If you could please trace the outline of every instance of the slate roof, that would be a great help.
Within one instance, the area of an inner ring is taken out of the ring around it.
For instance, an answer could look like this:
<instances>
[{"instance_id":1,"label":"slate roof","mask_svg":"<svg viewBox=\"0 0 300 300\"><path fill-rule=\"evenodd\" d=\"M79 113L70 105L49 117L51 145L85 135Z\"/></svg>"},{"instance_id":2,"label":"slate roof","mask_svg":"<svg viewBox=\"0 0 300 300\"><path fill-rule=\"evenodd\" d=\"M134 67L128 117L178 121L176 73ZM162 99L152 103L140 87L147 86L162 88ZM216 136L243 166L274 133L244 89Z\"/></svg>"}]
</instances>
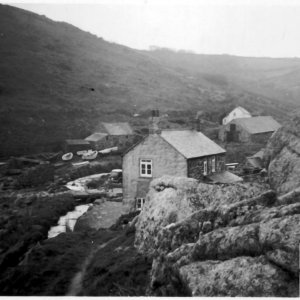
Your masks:
<instances>
[{"instance_id":1,"label":"slate roof","mask_svg":"<svg viewBox=\"0 0 300 300\"><path fill-rule=\"evenodd\" d=\"M133 133L133 131L128 122L122 122L112 123L102 122L101 124L104 130L104 132L110 135L132 135Z\"/></svg>"},{"instance_id":2,"label":"slate roof","mask_svg":"<svg viewBox=\"0 0 300 300\"><path fill-rule=\"evenodd\" d=\"M258 157L247 157L247 159L248 165L249 163L252 167L256 168L261 169L263 168L263 164L261 159Z\"/></svg>"},{"instance_id":3,"label":"slate roof","mask_svg":"<svg viewBox=\"0 0 300 300\"><path fill-rule=\"evenodd\" d=\"M69 139L65 140L66 144L71 145L89 145L89 142L85 140L81 139Z\"/></svg>"},{"instance_id":4,"label":"slate roof","mask_svg":"<svg viewBox=\"0 0 300 300\"><path fill-rule=\"evenodd\" d=\"M255 134L269 132L273 132L282 126L279 123L270 116L257 116L259 117L243 118L237 118L228 123L235 123L239 125L250 134Z\"/></svg>"},{"instance_id":5,"label":"slate roof","mask_svg":"<svg viewBox=\"0 0 300 300\"><path fill-rule=\"evenodd\" d=\"M102 139L108 135L107 133L93 133L93 134L85 138L86 141L92 142L96 142Z\"/></svg>"},{"instance_id":6,"label":"slate roof","mask_svg":"<svg viewBox=\"0 0 300 300\"><path fill-rule=\"evenodd\" d=\"M237 109L241 110L243 113L251 115L249 111L248 111L244 108L240 106L237 107L233 110Z\"/></svg>"},{"instance_id":7,"label":"slate roof","mask_svg":"<svg viewBox=\"0 0 300 300\"><path fill-rule=\"evenodd\" d=\"M161 132L161 137L172 146L186 158L188 159L193 158L206 156L219 154L227 152L224 149L200 132L196 131L187 130L177 131L170 130L170 131L166 130Z\"/></svg>"},{"instance_id":8,"label":"slate roof","mask_svg":"<svg viewBox=\"0 0 300 300\"><path fill-rule=\"evenodd\" d=\"M251 157L256 157L262 159L263 159L263 155L264 155L265 148L263 148L260 150Z\"/></svg>"}]
</instances>

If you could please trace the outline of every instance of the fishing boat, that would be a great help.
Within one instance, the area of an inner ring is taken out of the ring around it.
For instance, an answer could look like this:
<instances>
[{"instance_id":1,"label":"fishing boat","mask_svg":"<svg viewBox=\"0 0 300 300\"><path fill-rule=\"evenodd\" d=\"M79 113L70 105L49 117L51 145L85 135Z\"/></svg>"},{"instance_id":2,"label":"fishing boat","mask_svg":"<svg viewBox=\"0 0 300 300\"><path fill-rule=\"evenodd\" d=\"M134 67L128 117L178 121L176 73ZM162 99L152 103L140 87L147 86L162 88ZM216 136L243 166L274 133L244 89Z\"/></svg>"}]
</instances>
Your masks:
<instances>
[{"instance_id":1,"label":"fishing boat","mask_svg":"<svg viewBox=\"0 0 300 300\"><path fill-rule=\"evenodd\" d=\"M114 147L105 149L99 151L100 154L108 154L115 151L118 151L118 147Z\"/></svg>"},{"instance_id":2,"label":"fishing boat","mask_svg":"<svg viewBox=\"0 0 300 300\"><path fill-rule=\"evenodd\" d=\"M92 152L88 152L82 155L82 159L87 160L92 160L96 158L98 153L98 151L90 151Z\"/></svg>"},{"instance_id":3,"label":"fishing boat","mask_svg":"<svg viewBox=\"0 0 300 300\"><path fill-rule=\"evenodd\" d=\"M87 150L84 150L78 151L75 153L79 156L81 156L91 152L93 152L93 150L91 149Z\"/></svg>"},{"instance_id":4,"label":"fishing boat","mask_svg":"<svg viewBox=\"0 0 300 300\"><path fill-rule=\"evenodd\" d=\"M62 160L64 161L68 161L72 159L73 158L73 154L74 153L71 152L67 153L62 156Z\"/></svg>"}]
</instances>

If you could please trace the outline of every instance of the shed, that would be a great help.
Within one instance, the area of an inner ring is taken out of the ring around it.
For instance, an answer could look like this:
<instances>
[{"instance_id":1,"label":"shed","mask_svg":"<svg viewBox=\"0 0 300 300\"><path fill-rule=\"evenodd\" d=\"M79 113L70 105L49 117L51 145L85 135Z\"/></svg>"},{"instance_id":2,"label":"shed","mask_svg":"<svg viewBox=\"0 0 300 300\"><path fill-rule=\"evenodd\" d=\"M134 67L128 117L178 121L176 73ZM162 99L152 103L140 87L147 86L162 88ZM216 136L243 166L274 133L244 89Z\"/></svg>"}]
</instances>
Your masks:
<instances>
[{"instance_id":1,"label":"shed","mask_svg":"<svg viewBox=\"0 0 300 300\"><path fill-rule=\"evenodd\" d=\"M103 141L108 135L107 133L100 133L96 132L85 138L85 140L89 142L92 148L93 149L97 149L101 148L101 143L102 145Z\"/></svg>"},{"instance_id":2,"label":"shed","mask_svg":"<svg viewBox=\"0 0 300 300\"><path fill-rule=\"evenodd\" d=\"M106 148L117 147L120 149L125 149L129 147L133 143L135 136L133 131L131 127L128 122L117 122L111 123L105 122L101 122L95 129L95 133L86 138L86 140L90 141L94 149L98 150L102 150Z\"/></svg>"},{"instance_id":3,"label":"shed","mask_svg":"<svg viewBox=\"0 0 300 300\"><path fill-rule=\"evenodd\" d=\"M66 139L64 143L63 148L65 152L70 152L75 153L78 151L87 150L91 149L90 143L88 141L81 139Z\"/></svg>"},{"instance_id":4,"label":"shed","mask_svg":"<svg viewBox=\"0 0 300 300\"><path fill-rule=\"evenodd\" d=\"M232 142L248 142L250 141L258 143L265 143L272 134L272 133L282 126L270 116L259 116L257 117L245 118L241 118L235 119L231 121L227 124L222 126L219 132L219 138L221 141Z\"/></svg>"}]
</instances>

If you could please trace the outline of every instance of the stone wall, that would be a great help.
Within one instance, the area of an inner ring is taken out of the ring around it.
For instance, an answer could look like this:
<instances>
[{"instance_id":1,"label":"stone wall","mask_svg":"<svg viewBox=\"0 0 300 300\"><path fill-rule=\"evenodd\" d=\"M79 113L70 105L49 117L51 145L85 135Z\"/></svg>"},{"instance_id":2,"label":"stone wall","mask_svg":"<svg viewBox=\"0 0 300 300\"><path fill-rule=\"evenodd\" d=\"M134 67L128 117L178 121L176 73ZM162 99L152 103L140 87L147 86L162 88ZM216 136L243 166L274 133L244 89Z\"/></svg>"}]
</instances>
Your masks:
<instances>
[{"instance_id":1,"label":"stone wall","mask_svg":"<svg viewBox=\"0 0 300 300\"><path fill-rule=\"evenodd\" d=\"M251 136L251 142L256 143L263 144L267 144L267 143L269 139L273 133L274 132L269 132L265 133L255 134Z\"/></svg>"},{"instance_id":2,"label":"stone wall","mask_svg":"<svg viewBox=\"0 0 300 300\"><path fill-rule=\"evenodd\" d=\"M216 166L215 172L220 172L225 170L225 157L224 153L219 155L211 156L207 157L203 157L194 159L189 159L188 162L188 177L193 178L199 180L203 180L204 176L203 174L204 172L204 162L206 159L207 163L207 176L213 174L212 169L212 160L215 156Z\"/></svg>"}]
</instances>

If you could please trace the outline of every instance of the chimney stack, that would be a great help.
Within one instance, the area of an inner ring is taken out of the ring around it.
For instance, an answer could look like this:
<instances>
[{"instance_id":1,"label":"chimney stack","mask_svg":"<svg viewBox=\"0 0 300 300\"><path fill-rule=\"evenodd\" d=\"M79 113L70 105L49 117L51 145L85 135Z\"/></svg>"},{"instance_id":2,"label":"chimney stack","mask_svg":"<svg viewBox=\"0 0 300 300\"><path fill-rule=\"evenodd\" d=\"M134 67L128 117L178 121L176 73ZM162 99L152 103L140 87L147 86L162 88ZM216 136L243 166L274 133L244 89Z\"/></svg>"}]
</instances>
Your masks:
<instances>
[{"instance_id":1,"label":"chimney stack","mask_svg":"<svg viewBox=\"0 0 300 300\"><path fill-rule=\"evenodd\" d=\"M156 110L152 110L151 112L151 116L149 124L149 134L157 134L161 133L161 131L159 127L159 123L160 119L159 115L159 111L158 109Z\"/></svg>"},{"instance_id":2,"label":"chimney stack","mask_svg":"<svg viewBox=\"0 0 300 300\"><path fill-rule=\"evenodd\" d=\"M193 124L193 130L197 130L195 131L200 132L201 130L201 123L202 123L200 119L201 118L195 118Z\"/></svg>"}]
</instances>

